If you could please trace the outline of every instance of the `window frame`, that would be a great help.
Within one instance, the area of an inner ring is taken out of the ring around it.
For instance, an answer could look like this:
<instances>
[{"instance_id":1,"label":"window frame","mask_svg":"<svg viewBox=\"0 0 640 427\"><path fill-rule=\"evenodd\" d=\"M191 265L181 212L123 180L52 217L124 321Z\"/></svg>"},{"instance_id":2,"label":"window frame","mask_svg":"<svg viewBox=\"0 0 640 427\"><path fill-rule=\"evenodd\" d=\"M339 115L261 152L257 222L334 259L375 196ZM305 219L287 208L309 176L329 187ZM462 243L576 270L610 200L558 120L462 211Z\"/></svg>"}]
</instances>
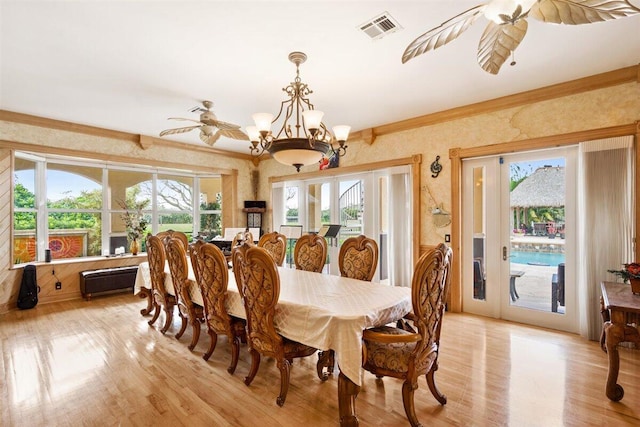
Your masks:
<instances>
[{"instance_id":1,"label":"window frame","mask_svg":"<svg viewBox=\"0 0 640 427\"><path fill-rule=\"evenodd\" d=\"M113 248L110 248L110 237L121 234L111 230L111 224L112 216L122 214L125 210L117 206L109 206L110 196L109 171L131 171L149 173L152 185L151 205L143 212L151 216L150 228L146 232L157 233L159 226L158 220L161 215L166 214L184 213L192 216L192 232L194 236L198 234L201 213L218 214L222 222L222 210L200 210L199 183L200 179L223 178L222 174L189 171L180 169L139 165L101 160L85 159L53 154L36 154L18 150L13 150L13 157L23 159L34 162L35 181L34 186L35 208L16 208L15 202L11 202L11 224L12 230L11 247L12 265L15 265L14 250L16 231L14 227L15 216L17 212L35 213L35 225L36 251L35 259L27 262L41 262L45 260L45 251L49 237L48 218L50 214L55 212L88 213L99 215L101 223L101 254L70 258L64 260L78 260L113 253ZM101 209L67 209L51 208L47 206L47 189L46 176L48 163L59 165L72 165L86 167L94 167L101 170L102 205ZM159 175L182 177L190 179L192 183L192 203L189 211L174 211L158 210L158 203L157 184ZM15 175L15 162L12 162L12 175ZM11 189L13 198L15 187L15 181Z\"/></svg>"}]
</instances>

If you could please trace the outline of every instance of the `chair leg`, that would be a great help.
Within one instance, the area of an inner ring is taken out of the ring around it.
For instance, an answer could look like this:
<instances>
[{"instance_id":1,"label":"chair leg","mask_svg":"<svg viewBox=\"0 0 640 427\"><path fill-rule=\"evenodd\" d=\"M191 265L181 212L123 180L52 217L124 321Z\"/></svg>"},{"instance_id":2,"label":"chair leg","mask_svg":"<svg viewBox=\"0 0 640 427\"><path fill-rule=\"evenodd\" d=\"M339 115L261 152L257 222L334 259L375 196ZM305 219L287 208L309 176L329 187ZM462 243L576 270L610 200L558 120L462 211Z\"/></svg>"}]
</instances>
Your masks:
<instances>
[{"instance_id":1,"label":"chair leg","mask_svg":"<svg viewBox=\"0 0 640 427\"><path fill-rule=\"evenodd\" d=\"M191 352L194 349L198 342L201 330L201 324L199 319L194 316L193 316L191 317L190 318L190 322L192 326L192 330L193 332L192 336L192 340L188 347L188 348Z\"/></svg>"},{"instance_id":2,"label":"chair leg","mask_svg":"<svg viewBox=\"0 0 640 427\"><path fill-rule=\"evenodd\" d=\"M276 362L281 374L281 380L280 393L276 401L277 405L281 407L284 405L288 391L289 384L290 378L290 364L289 360L283 359Z\"/></svg>"},{"instance_id":3,"label":"chair leg","mask_svg":"<svg viewBox=\"0 0 640 427\"><path fill-rule=\"evenodd\" d=\"M165 334L167 330L168 330L172 323L173 317L173 306L169 307L165 306L165 323L161 330L161 334Z\"/></svg>"},{"instance_id":4,"label":"chair leg","mask_svg":"<svg viewBox=\"0 0 640 427\"><path fill-rule=\"evenodd\" d=\"M208 333L211 339L210 340L210 345L208 351L203 355L203 359L207 362L215 349L217 342L217 334L213 330L209 328Z\"/></svg>"},{"instance_id":5,"label":"chair leg","mask_svg":"<svg viewBox=\"0 0 640 427\"><path fill-rule=\"evenodd\" d=\"M187 324L187 319L180 311L179 315L181 319L181 327L178 333L175 335L176 339L180 339L186 330Z\"/></svg>"},{"instance_id":6,"label":"chair leg","mask_svg":"<svg viewBox=\"0 0 640 427\"><path fill-rule=\"evenodd\" d=\"M434 375L438 368L436 360L431 369L427 372L426 377L427 383L430 390L432 394L440 404L445 405L447 402L447 396L440 392L436 384Z\"/></svg>"},{"instance_id":7,"label":"chair leg","mask_svg":"<svg viewBox=\"0 0 640 427\"><path fill-rule=\"evenodd\" d=\"M147 295L146 300L147 298L147 307L144 307L146 308L140 310L141 315L145 316L150 314L153 309L157 307L155 303L153 295L148 292L145 292L145 295ZM143 299L143 295L139 295L142 297Z\"/></svg>"},{"instance_id":8,"label":"chair leg","mask_svg":"<svg viewBox=\"0 0 640 427\"><path fill-rule=\"evenodd\" d=\"M152 318L148 321L149 326L153 325L158 318L160 313L160 306L154 303L154 309Z\"/></svg>"},{"instance_id":9,"label":"chair leg","mask_svg":"<svg viewBox=\"0 0 640 427\"><path fill-rule=\"evenodd\" d=\"M318 377L323 381L326 381L333 372L335 364L335 354L334 350L330 350L326 351L322 351L318 352L318 360L316 368ZM327 369L327 373L323 372L325 367Z\"/></svg>"},{"instance_id":10,"label":"chair leg","mask_svg":"<svg viewBox=\"0 0 640 427\"><path fill-rule=\"evenodd\" d=\"M250 370L247 376L245 377L244 382L248 387L253 380L258 370L260 363L260 354L256 350L252 348L250 352L252 359Z\"/></svg>"},{"instance_id":11,"label":"chair leg","mask_svg":"<svg viewBox=\"0 0 640 427\"><path fill-rule=\"evenodd\" d=\"M422 424L419 422L415 413L414 398L414 391L418 388L417 381L413 382L408 379L403 383L402 390L403 402L406 415L412 427L422 427Z\"/></svg>"},{"instance_id":12,"label":"chair leg","mask_svg":"<svg viewBox=\"0 0 640 427\"><path fill-rule=\"evenodd\" d=\"M240 342L240 338L236 336L232 336L234 337L230 337L231 343L231 356L232 356L230 365L227 369L228 373L233 374L237 366L239 355Z\"/></svg>"}]
</instances>

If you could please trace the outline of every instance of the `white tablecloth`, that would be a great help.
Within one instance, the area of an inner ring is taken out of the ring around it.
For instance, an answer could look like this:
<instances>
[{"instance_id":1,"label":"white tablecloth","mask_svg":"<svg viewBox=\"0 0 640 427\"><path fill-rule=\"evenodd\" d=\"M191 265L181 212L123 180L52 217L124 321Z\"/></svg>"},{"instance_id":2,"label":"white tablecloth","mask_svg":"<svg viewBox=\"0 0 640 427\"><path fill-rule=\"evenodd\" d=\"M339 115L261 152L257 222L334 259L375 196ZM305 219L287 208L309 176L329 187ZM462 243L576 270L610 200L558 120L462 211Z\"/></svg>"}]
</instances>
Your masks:
<instances>
[{"instance_id":1,"label":"white tablecloth","mask_svg":"<svg viewBox=\"0 0 640 427\"><path fill-rule=\"evenodd\" d=\"M282 287L274 321L279 332L288 338L322 350L334 349L341 372L359 386L361 383L362 334L364 329L385 324L399 319L411 310L411 288L393 287L336 276L278 267ZM242 318L246 317L243 303L239 295L233 272L229 269L228 298L228 310L230 314ZM140 264L133 292L138 293L141 287L150 288L149 264L145 262ZM190 293L194 302L202 304L202 295L195 284L193 273L190 268L189 276L191 284ZM165 285L170 294L174 292L168 268Z\"/></svg>"}]
</instances>

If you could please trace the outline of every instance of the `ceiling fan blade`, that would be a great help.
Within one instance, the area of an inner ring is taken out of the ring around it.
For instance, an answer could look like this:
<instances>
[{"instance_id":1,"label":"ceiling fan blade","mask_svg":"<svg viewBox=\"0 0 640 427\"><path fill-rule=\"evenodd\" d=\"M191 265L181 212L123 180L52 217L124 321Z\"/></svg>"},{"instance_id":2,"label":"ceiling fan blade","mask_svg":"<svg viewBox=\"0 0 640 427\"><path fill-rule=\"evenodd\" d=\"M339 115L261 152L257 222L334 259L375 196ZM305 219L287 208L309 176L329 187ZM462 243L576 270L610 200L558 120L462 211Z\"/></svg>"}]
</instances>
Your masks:
<instances>
[{"instance_id":1,"label":"ceiling fan blade","mask_svg":"<svg viewBox=\"0 0 640 427\"><path fill-rule=\"evenodd\" d=\"M214 124L217 127L222 130L229 130L240 129L240 126L235 124L230 123L216 120Z\"/></svg>"},{"instance_id":2,"label":"ceiling fan blade","mask_svg":"<svg viewBox=\"0 0 640 427\"><path fill-rule=\"evenodd\" d=\"M192 126L179 128L165 130L160 133L160 136L163 136L172 134L176 134L185 133L190 131L201 127L200 125L196 126Z\"/></svg>"},{"instance_id":3,"label":"ceiling fan blade","mask_svg":"<svg viewBox=\"0 0 640 427\"><path fill-rule=\"evenodd\" d=\"M627 0L613 0L609 1L597 0L540 0L530 10L528 16L532 17L541 21L551 23L573 25L585 24L610 20L624 17L640 13L640 10L634 6Z\"/></svg>"},{"instance_id":4,"label":"ceiling fan blade","mask_svg":"<svg viewBox=\"0 0 640 427\"><path fill-rule=\"evenodd\" d=\"M249 138L242 130L238 129L220 129L219 134L226 137L239 140L249 140Z\"/></svg>"},{"instance_id":5,"label":"ceiling fan blade","mask_svg":"<svg viewBox=\"0 0 640 427\"><path fill-rule=\"evenodd\" d=\"M201 121L192 119L185 118L181 118L171 117L167 119L170 120L175 120L188 121L201 124L201 125L203 124Z\"/></svg>"},{"instance_id":6,"label":"ceiling fan blade","mask_svg":"<svg viewBox=\"0 0 640 427\"><path fill-rule=\"evenodd\" d=\"M433 50L448 43L456 38L473 24L483 14L486 4L482 4L466 11L446 21L439 26L428 31L411 42L405 50L402 57L402 63L406 63L407 61L428 51Z\"/></svg>"},{"instance_id":7,"label":"ceiling fan blade","mask_svg":"<svg viewBox=\"0 0 640 427\"><path fill-rule=\"evenodd\" d=\"M209 133L209 134L204 131L204 129L202 129L199 136L202 141L207 144L211 146L213 146L220 136L220 132Z\"/></svg>"},{"instance_id":8,"label":"ceiling fan blade","mask_svg":"<svg viewBox=\"0 0 640 427\"><path fill-rule=\"evenodd\" d=\"M497 24L493 22L489 23L484 32L479 43L477 60L480 66L486 71L492 74L498 74L500 68L512 53L518 46L524 37L528 28L528 24L525 19L521 19L512 24Z\"/></svg>"}]
</instances>

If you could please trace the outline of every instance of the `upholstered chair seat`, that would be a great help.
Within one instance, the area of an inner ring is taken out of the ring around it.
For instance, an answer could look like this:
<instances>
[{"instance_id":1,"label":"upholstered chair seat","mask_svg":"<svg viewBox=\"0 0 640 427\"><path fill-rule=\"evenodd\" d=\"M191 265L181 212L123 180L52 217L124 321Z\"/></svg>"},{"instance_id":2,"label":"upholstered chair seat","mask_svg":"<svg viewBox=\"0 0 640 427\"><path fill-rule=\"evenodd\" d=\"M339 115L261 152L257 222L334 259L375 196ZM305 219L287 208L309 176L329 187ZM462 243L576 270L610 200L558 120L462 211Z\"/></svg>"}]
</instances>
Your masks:
<instances>
[{"instance_id":1,"label":"upholstered chair seat","mask_svg":"<svg viewBox=\"0 0 640 427\"><path fill-rule=\"evenodd\" d=\"M416 341L383 343L378 341L371 340L372 333L390 335L403 335L408 337L415 335L409 332L393 327L384 326L370 329L365 332L367 336L364 341L366 348L367 364L378 368L400 373L405 372L409 369L409 359L416 346Z\"/></svg>"}]
</instances>

